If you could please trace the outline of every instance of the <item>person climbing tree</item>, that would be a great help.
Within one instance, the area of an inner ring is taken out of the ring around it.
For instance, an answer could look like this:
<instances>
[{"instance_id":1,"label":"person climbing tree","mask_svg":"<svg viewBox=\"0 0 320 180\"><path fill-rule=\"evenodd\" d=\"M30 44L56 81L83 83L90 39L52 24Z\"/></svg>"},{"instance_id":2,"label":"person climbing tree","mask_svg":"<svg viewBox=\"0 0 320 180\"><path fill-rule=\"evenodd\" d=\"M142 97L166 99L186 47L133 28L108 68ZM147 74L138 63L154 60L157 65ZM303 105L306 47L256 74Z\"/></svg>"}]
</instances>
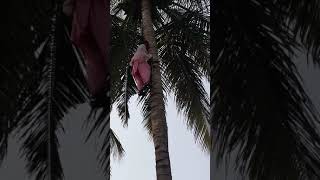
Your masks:
<instances>
[{"instance_id":1,"label":"person climbing tree","mask_svg":"<svg viewBox=\"0 0 320 180\"><path fill-rule=\"evenodd\" d=\"M149 85L151 72L151 68L148 62L152 57L152 55L148 53L148 42L144 40L144 44L140 44L137 49L134 55L131 59L130 64L132 67L131 73L134 80L136 84L138 90L138 94L141 95L143 95L144 90L146 90Z\"/></svg>"}]
</instances>

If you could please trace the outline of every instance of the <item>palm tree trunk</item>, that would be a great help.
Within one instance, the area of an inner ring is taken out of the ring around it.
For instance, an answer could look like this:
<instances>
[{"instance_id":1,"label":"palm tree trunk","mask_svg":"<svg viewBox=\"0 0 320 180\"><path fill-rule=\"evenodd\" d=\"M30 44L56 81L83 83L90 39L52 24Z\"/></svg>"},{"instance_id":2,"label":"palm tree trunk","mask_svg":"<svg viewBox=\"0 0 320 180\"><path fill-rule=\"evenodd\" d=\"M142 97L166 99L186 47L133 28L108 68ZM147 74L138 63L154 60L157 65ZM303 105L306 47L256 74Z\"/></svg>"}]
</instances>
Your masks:
<instances>
[{"instance_id":1,"label":"palm tree trunk","mask_svg":"<svg viewBox=\"0 0 320 180\"><path fill-rule=\"evenodd\" d=\"M160 65L158 53L156 47L156 43L155 34L151 17L151 0L142 0L142 27L145 40L147 40L150 46L149 52L152 54L152 76L151 82L152 82L150 95L151 105L151 110L150 115L152 127L152 133L155 150L157 180L172 180L170 161L169 155L168 144L168 135L167 124L165 114L165 110L164 97L162 89Z\"/></svg>"}]
</instances>

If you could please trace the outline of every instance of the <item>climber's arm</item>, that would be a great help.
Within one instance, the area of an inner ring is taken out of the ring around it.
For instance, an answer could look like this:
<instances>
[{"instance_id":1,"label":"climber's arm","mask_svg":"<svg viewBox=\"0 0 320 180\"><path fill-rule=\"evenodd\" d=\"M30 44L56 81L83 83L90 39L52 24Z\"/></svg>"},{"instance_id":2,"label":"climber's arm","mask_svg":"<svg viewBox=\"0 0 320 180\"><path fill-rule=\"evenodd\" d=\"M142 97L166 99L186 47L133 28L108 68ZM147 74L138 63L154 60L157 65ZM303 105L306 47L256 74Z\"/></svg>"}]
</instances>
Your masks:
<instances>
[{"instance_id":1,"label":"climber's arm","mask_svg":"<svg viewBox=\"0 0 320 180\"><path fill-rule=\"evenodd\" d=\"M147 54L147 61L148 61L152 58L152 54Z\"/></svg>"}]
</instances>

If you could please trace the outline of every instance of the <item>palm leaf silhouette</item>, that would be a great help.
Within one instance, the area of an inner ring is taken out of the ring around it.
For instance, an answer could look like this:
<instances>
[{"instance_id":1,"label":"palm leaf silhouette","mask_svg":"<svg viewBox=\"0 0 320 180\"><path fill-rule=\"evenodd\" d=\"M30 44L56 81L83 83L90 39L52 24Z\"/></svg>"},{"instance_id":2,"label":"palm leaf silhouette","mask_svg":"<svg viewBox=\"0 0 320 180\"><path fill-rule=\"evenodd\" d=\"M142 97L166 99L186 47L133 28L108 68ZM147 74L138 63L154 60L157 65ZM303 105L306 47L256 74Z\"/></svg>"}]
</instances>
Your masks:
<instances>
[{"instance_id":1,"label":"palm leaf silhouette","mask_svg":"<svg viewBox=\"0 0 320 180\"><path fill-rule=\"evenodd\" d=\"M287 22L287 17L280 2L276 1L265 2L248 0L240 2L232 1L217 1L214 5L213 17L216 28L213 29L213 60L211 66L211 121L213 128L215 147L219 156L218 162L237 148L236 159L236 168L243 174L244 178L276 180L285 179L295 180L310 179L318 179L320 175L320 154L318 150L320 139L319 132L316 128L319 124L319 115L305 91L299 74L292 60L292 56L299 46Z\"/></svg>"}]
</instances>

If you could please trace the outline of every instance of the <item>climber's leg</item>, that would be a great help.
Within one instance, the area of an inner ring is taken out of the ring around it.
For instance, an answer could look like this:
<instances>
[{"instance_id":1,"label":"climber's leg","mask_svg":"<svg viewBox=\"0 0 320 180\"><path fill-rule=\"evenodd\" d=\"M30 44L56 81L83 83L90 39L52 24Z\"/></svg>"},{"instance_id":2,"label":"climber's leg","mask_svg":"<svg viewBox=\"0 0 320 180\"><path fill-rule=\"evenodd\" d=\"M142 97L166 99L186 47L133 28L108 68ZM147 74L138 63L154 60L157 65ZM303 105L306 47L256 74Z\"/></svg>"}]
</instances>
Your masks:
<instances>
[{"instance_id":1,"label":"climber's leg","mask_svg":"<svg viewBox=\"0 0 320 180\"><path fill-rule=\"evenodd\" d=\"M140 75L138 71L136 73L132 73L132 75L138 90L139 92L143 87L143 82Z\"/></svg>"},{"instance_id":2,"label":"climber's leg","mask_svg":"<svg viewBox=\"0 0 320 180\"><path fill-rule=\"evenodd\" d=\"M147 85L148 84L150 80L151 70L150 65L148 63L144 63L140 65L141 67L140 69L139 67L139 72L141 76L143 83L143 85Z\"/></svg>"}]
</instances>

